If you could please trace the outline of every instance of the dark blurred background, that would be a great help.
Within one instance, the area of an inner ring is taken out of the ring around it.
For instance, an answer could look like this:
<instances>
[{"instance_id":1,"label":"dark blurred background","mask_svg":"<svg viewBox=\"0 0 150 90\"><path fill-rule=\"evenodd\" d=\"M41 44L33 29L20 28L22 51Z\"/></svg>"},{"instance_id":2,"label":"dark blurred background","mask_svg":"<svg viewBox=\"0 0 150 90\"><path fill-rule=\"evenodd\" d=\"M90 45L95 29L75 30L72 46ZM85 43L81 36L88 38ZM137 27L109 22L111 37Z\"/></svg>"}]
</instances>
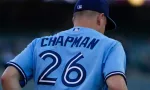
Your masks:
<instances>
[{"instance_id":1,"label":"dark blurred background","mask_svg":"<svg viewBox=\"0 0 150 90\"><path fill-rule=\"evenodd\" d=\"M0 72L0 76L2 73L4 68L4 64L9 60L13 58L25 48L29 42L30 42L35 38L47 35L51 35L58 32L72 27L72 17L74 4L77 0L0 0L0 67L1 65ZM110 4L110 15L116 22L119 27L115 30L106 32L105 35L120 41L123 45L125 49L127 56L127 78L129 90L150 90L150 34L150 0L107 0ZM33 90L33 83L32 81L23 89ZM1 90L1 86L0 89Z\"/></svg>"}]
</instances>

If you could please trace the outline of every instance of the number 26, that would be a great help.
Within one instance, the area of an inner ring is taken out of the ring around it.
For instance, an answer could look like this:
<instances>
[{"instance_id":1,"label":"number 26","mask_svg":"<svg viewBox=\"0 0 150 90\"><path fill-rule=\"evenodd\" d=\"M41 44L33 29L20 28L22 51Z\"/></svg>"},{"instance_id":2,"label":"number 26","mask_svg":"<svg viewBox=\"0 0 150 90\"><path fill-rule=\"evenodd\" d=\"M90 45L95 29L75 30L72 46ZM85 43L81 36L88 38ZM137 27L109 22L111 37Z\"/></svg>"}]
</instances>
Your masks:
<instances>
[{"instance_id":1,"label":"number 26","mask_svg":"<svg viewBox=\"0 0 150 90\"><path fill-rule=\"evenodd\" d=\"M62 81L63 84L69 87L74 87L79 85L83 83L86 77L86 71L84 67L80 64L76 63L81 59L85 57L83 55L81 52L79 53L69 60L69 61L66 65L62 75L61 77ZM48 78L48 75L58 68L60 66L61 62L61 56L57 53L53 51L49 50L43 52L38 56L44 60L46 60L46 58L52 58L52 60L53 60L51 64L47 66L45 70L41 73L38 79L38 84L47 85L55 85L57 78ZM71 72L77 72L78 76L77 74L77 78L73 79L72 80L69 76Z\"/></svg>"}]
</instances>

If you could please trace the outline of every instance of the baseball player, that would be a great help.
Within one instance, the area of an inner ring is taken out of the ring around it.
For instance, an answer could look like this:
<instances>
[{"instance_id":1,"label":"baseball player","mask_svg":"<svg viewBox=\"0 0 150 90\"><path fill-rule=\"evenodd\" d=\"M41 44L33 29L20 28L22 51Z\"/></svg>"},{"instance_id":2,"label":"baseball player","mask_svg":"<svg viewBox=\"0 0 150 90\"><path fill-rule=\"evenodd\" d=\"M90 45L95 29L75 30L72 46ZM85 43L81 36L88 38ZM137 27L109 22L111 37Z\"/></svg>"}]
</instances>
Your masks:
<instances>
[{"instance_id":1,"label":"baseball player","mask_svg":"<svg viewBox=\"0 0 150 90\"><path fill-rule=\"evenodd\" d=\"M39 38L34 39L21 53L12 60L7 63L7 67L2 76L1 79L3 90L21 90L27 83L30 79L34 79L34 84L35 90L127 90L126 81L125 71L126 65L126 56L123 48L120 42L107 37L104 34L105 30L115 29L116 25L114 21L109 17L109 8L108 3L104 0L78 0L75 6L74 10L73 19L74 27L65 31L60 32L55 35L51 36L47 36Z\"/></svg>"}]
</instances>

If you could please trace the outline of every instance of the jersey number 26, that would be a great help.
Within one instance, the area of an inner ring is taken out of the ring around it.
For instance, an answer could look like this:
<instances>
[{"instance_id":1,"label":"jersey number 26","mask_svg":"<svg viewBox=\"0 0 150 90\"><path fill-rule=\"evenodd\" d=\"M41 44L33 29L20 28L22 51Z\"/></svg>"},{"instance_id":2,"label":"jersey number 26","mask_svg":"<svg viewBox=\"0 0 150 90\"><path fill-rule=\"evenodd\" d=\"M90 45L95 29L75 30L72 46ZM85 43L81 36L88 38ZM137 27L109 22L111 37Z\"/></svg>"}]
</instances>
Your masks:
<instances>
[{"instance_id":1,"label":"jersey number 26","mask_svg":"<svg viewBox=\"0 0 150 90\"><path fill-rule=\"evenodd\" d=\"M81 65L82 64L76 63L83 58L84 58L83 54L81 52L79 53L69 60L69 61L66 65L62 75L61 78L63 84L69 87L74 87L79 85L83 83L86 77L86 72L85 68ZM53 60L51 64L48 65L45 69L40 75L38 79L38 84L47 85L55 85L57 78L49 78L48 75L49 75L60 66L61 62L61 56L56 52L49 50L43 52L38 56L44 60L46 60L48 58L52 58L52 60ZM70 78L69 76L71 72L77 72L78 75L77 76L75 79Z\"/></svg>"}]
</instances>

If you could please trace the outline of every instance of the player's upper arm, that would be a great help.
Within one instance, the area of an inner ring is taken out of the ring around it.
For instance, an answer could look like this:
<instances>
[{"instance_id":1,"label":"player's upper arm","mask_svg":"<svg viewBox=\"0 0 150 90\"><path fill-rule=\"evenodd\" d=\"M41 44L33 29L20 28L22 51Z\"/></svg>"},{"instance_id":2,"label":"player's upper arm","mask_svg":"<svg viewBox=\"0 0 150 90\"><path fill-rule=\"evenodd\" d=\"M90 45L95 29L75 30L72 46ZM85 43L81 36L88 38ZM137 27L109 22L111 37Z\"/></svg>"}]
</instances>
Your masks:
<instances>
[{"instance_id":1,"label":"player's upper arm","mask_svg":"<svg viewBox=\"0 0 150 90\"><path fill-rule=\"evenodd\" d=\"M20 74L16 68L12 66L9 66L9 68L8 66L1 77L1 80L4 81L4 80L13 78L19 80L21 79L21 75Z\"/></svg>"},{"instance_id":2,"label":"player's upper arm","mask_svg":"<svg viewBox=\"0 0 150 90\"><path fill-rule=\"evenodd\" d=\"M108 90L127 90L126 82L125 82L124 78L120 75L116 75L109 77L106 81L108 88Z\"/></svg>"},{"instance_id":3,"label":"player's upper arm","mask_svg":"<svg viewBox=\"0 0 150 90\"><path fill-rule=\"evenodd\" d=\"M122 43L117 42L116 44L112 46L107 55L107 58L106 56L104 63L103 61L104 65L103 72L106 83L109 89L110 90L127 90L126 83L125 68L126 70L126 56L123 48L121 44Z\"/></svg>"},{"instance_id":4,"label":"player's upper arm","mask_svg":"<svg viewBox=\"0 0 150 90\"><path fill-rule=\"evenodd\" d=\"M8 69L10 65L11 66L12 66L17 69L19 73L22 78L21 80L20 78L20 85L23 87L27 82L33 75L33 61L34 63L33 59L35 42L36 39L32 41L23 51L12 60L7 63ZM14 72L9 72L12 74L17 72L12 71ZM9 70L11 70L10 68Z\"/></svg>"}]
</instances>

